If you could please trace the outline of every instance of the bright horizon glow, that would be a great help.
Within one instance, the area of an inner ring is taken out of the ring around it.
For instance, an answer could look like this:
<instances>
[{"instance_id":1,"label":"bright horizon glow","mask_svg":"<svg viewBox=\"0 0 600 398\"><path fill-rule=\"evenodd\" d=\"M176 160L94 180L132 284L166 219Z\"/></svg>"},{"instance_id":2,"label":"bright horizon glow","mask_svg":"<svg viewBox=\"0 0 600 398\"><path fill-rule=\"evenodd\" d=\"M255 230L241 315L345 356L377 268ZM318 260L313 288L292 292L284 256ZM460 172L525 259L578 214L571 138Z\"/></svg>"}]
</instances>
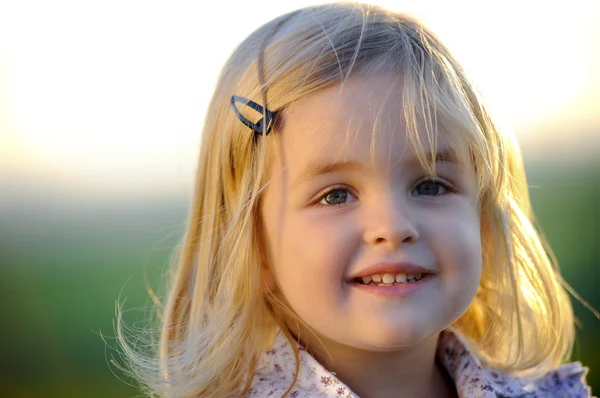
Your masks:
<instances>
[{"instance_id":1,"label":"bright horizon glow","mask_svg":"<svg viewBox=\"0 0 600 398\"><path fill-rule=\"evenodd\" d=\"M21 1L0 5L0 110L0 173L34 174L75 181L90 181L104 186L157 185L190 180L194 171L203 117L221 67L235 46L249 33L275 16L300 7L325 1L301 1L271 2L262 0L234 5L238 12L230 13L232 5L224 2L198 3L163 3L110 1L94 3L72 1L40 2ZM565 119L591 124L597 116L600 91L600 27L600 6L594 2L515 2L491 3L472 1L387 1L375 2L393 10L404 11L421 19L445 41L480 89L493 110L508 125L512 125L523 141L537 140L535 130Z\"/></svg>"}]
</instances>

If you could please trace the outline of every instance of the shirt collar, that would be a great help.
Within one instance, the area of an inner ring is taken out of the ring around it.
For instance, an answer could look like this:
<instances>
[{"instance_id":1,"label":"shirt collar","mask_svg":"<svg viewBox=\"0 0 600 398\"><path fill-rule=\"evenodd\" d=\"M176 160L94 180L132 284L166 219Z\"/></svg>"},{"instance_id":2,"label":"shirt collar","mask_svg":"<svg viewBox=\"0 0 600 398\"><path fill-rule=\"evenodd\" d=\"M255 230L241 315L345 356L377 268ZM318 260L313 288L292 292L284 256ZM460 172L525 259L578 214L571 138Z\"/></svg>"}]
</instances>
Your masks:
<instances>
[{"instance_id":1,"label":"shirt collar","mask_svg":"<svg viewBox=\"0 0 600 398\"><path fill-rule=\"evenodd\" d=\"M440 362L454 381L459 397L489 398L498 397L513 398L517 397L556 396L568 396L585 397L589 396L589 389L583 381L587 370L578 363L564 365L554 370L541 378L532 380L520 378L506 372L485 366L467 347L466 343L456 334L448 329L440 333L437 352ZM282 331L278 329L273 345L262 354L248 396L253 397L281 397L291 384L295 370L295 361L292 347ZM326 369L300 345L296 343L299 351L300 364L298 378L289 396L293 398L316 397L335 397L358 398L355 393L332 373ZM577 390L581 395L572 394Z\"/></svg>"}]
</instances>

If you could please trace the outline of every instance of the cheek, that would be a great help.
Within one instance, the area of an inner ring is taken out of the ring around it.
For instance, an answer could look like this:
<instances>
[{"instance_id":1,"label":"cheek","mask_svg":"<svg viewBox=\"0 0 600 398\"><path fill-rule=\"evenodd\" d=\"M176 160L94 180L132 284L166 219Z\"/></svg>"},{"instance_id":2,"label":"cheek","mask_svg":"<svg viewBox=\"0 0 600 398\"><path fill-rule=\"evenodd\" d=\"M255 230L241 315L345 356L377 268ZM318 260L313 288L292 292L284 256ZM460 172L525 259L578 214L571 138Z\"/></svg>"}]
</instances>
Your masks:
<instances>
[{"instance_id":1,"label":"cheek","mask_svg":"<svg viewBox=\"0 0 600 398\"><path fill-rule=\"evenodd\" d=\"M351 251L351 240L352 228L344 227L340 220L334 221L322 216L317 211L312 214L291 218L283 233L283 251L304 262L304 267L308 267L313 271L328 274L332 272L343 272L343 268L347 265L348 256Z\"/></svg>"},{"instance_id":2,"label":"cheek","mask_svg":"<svg viewBox=\"0 0 600 398\"><path fill-rule=\"evenodd\" d=\"M477 221L473 218L472 222L464 221L457 224L447 236L449 240L446 245L452 245L455 249L451 251L454 265L458 271L468 272L472 272L481 268L482 257L481 250L481 244L480 229Z\"/></svg>"},{"instance_id":3,"label":"cheek","mask_svg":"<svg viewBox=\"0 0 600 398\"><path fill-rule=\"evenodd\" d=\"M316 211L309 210L295 215L287 215L280 223L280 228L269 231L273 262L272 267L284 293L290 288L301 287L307 289L311 288L316 289L321 283L329 285L341 282L350 263L354 248L352 244L354 232L352 228L341 225L339 217L335 223L325 215Z\"/></svg>"},{"instance_id":4,"label":"cheek","mask_svg":"<svg viewBox=\"0 0 600 398\"><path fill-rule=\"evenodd\" d=\"M461 293L474 296L480 281L482 262L481 240L479 215L475 209L465 207L461 211L451 214L446 214L438 218L437 227L429 232L428 238L438 260L440 269L446 280L448 288L455 294Z\"/></svg>"},{"instance_id":5,"label":"cheek","mask_svg":"<svg viewBox=\"0 0 600 398\"><path fill-rule=\"evenodd\" d=\"M339 222L332 222L324 217L309 218L305 215L289 216L281 225L279 231L270 231L274 242L279 242L279 246L272 247L274 255L271 267L274 272L275 280L282 294L296 314L312 327L317 327L323 320L330 319L333 313L343 311L345 293L343 280L356 248L353 244L353 228L341 228Z\"/></svg>"}]
</instances>

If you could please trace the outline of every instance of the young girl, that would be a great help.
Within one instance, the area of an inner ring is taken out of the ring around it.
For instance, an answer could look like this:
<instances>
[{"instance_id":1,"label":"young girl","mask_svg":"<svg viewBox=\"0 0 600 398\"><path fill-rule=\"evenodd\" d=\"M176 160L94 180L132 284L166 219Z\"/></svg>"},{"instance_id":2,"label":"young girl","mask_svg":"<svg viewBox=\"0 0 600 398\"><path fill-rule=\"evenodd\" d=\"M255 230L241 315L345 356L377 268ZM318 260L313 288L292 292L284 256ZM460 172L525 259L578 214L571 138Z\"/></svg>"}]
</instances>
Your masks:
<instances>
[{"instance_id":1,"label":"young girl","mask_svg":"<svg viewBox=\"0 0 600 398\"><path fill-rule=\"evenodd\" d=\"M570 356L574 335L572 310L559 273L534 227L521 156L514 138L498 130L462 69L438 39L418 22L377 7L357 4L334 4L303 9L277 18L257 30L240 45L224 67L206 117L194 200L165 305L161 313L162 331L156 361L137 354L118 332L134 370L151 393L172 397L523 397L587 397L591 393L584 381L586 370L578 363L558 366Z\"/></svg>"}]
</instances>

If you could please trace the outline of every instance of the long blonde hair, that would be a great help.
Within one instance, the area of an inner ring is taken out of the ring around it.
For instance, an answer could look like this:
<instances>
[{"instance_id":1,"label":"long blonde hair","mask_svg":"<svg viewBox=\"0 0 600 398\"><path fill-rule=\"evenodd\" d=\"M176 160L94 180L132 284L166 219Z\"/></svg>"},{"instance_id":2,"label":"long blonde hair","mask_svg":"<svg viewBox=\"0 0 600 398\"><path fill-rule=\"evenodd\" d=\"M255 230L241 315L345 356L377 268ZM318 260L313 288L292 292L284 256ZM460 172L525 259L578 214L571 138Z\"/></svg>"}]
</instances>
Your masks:
<instances>
[{"instance_id":1,"label":"long blonde hair","mask_svg":"<svg viewBox=\"0 0 600 398\"><path fill-rule=\"evenodd\" d=\"M451 327L463 336L477 355L491 366L526 375L543 373L569 357L574 337L572 309L555 262L534 226L521 155L515 139L495 126L478 94L446 47L424 25L403 15L370 5L342 3L305 8L279 17L256 30L235 50L223 69L205 119L195 192L184 237L173 268L168 297L160 311L161 333L156 357L141 355L127 340L120 316L116 332L132 370L151 393L163 396L218 398L243 395L249 387L260 354L279 322L278 311L290 311L276 295L264 292L261 267L265 260L260 214L261 192L265 188L268 136L256 136L236 118L229 105L232 94L244 96L282 115L295 102L320 90L345 83L350 77L384 71L403 75L403 101L399 106L411 140L418 150L423 148L416 125L424 122L428 140L434 144L437 124L460 132L460 139L468 141L479 188L483 266L482 278L477 295L465 314Z\"/></svg>"}]
</instances>

